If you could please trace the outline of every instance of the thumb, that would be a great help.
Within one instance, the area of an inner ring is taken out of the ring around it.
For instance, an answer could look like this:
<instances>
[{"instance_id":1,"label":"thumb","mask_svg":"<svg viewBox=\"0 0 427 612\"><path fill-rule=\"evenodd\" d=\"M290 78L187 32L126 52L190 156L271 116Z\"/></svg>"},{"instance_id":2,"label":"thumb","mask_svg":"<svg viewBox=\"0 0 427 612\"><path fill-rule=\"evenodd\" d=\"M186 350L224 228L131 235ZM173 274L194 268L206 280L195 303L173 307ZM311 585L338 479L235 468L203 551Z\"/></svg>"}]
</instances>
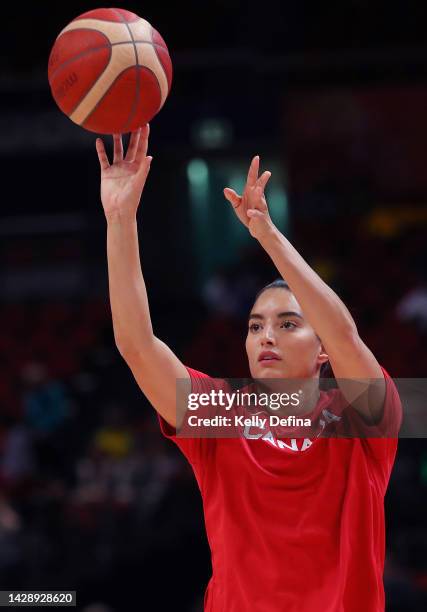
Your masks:
<instances>
[{"instance_id":1,"label":"thumb","mask_svg":"<svg viewBox=\"0 0 427 612\"><path fill-rule=\"evenodd\" d=\"M240 205L241 201L241 197L232 189L228 188L225 188L223 192L226 199L231 203L234 208L236 208Z\"/></svg>"},{"instance_id":2,"label":"thumb","mask_svg":"<svg viewBox=\"0 0 427 612\"><path fill-rule=\"evenodd\" d=\"M145 157L140 166L138 169L137 174L142 177L146 178L149 172L151 165L152 160L152 156L148 156L146 157Z\"/></svg>"},{"instance_id":3,"label":"thumb","mask_svg":"<svg viewBox=\"0 0 427 612\"><path fill-rule=\"evenodd\" d=\"M138 189L142 190L144 188L150 169L152 158L153 157L149 156L144 159L135 175L136 182L135 183Z\"/></svg>"}]
</instances>

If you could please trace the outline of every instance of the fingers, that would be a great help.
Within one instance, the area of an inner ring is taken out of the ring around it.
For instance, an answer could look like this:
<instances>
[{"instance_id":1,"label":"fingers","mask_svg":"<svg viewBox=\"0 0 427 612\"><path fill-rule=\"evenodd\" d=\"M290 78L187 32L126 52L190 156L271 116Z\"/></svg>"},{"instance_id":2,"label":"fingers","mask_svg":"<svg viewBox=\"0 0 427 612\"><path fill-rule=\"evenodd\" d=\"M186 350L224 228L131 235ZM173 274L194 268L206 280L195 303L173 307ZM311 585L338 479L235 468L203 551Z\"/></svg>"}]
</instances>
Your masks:
<instances>
[{"instance_id":1,"label":"fingers","mask_svg":"<svg viewBox=\"0 0 427 612\"><path fill-rule=\"evenodd\" d=\"M264 191L265 187L267 184L271 176L271 172L269 171L264 171L262 175L260 176L256 182L256 186L261 188L262 191Z\"/></svg>"},{"instance_id":2,"label":"fingers","mask_svg":"<svg viewBox=\"0 0 427 612\"><path fill-rule=\"evenodd\" d=\"M232 204L234 208L237 208L240 204L242 200L242 199L234 190L229 188L225 188L223 192L226 199Z\"/></svg>"},{"instance_id":3,"label":"fingers","mask_svg":"<svg viewBox=\"0 0 427 612\"><path fill-rule=\"evenodd\" d=\"M113 137L114 152L113 163L118 163L122 161L123 161L123 146L121 134L114 134Z\"/></svg>"},{"instance_id":4,"label":"fingers","mask_svg":"<svg viewBox=\"0 0 427 612\"><path fill-rule=\"evenodd\" d=\"M248 209L247 212L247 216L252 219L253 218L265 219L265 216L263 212L256 209Z\"/></svg>"},{"instance_id":5,"label":"fingers","mask_svg":"<svg viewBox=\"0 0 427 612\"><path fill-rule=\"evenodd\" d=\"M147 124L141 128L139 140L134 162L140 165L143 160L146 156L148 148L148 140L150 129L149 124Z\"/></svg>"},{"instance_id":6,"label":"fingers","mask_svg":"<svg viewBox=\"0 0 427 612\"><path fill-rule=\"evenodd\" d=\"M247 185L250 186L254 186L258 178L259 166L259 156L255 156L252 160L252 161L250 165L247 177Z\"/></svg>"},{"instance_id":7,"label":"fingers","mask_svg":"<svg viewBox=\"0 0 427 612\"><path fill-rule=\"evenodd\" d=\"M96 141L96 148L100 165L101 171L103 171L109 168L110 166L107 155L106 153L104 144L101 138L97 138Z\"/></svg>"},{"instance_id":8,"label":"fingers","mask_svg":"<svg viewBox=\"0 0 427 612\"><path fill-rule=\"evenodd\" d=\"M262 211L268 210L268 208L263 189L261 186L257 185L253 190L254 198L250 198L250 202L248 205L248 209L256 209ZM255 207L251 205L255 203Z\"/></svg>"},{"instance_id":9,"label":"fingers","mask_svg":"<svg viewBox=\"0 0 427 612\"><path fill-rule=\"evenodd\" d=\"M152 158L151 156L146 156L148 157L144 157L137 172L138 181L138 185L139 183L141 190L144 186L151 166Z\"/></svg>"},{"instance_id":10,"label":"fingers","mask_svg":"<svg viewBox=\"0 0 427 612\"><path fill-rule=\"evenodd\" d=\"M133 162L135 159L137 151L140 138L141 128L131 133L131 135L125 158L125 162Z\"/></svg>"}]
</instances>

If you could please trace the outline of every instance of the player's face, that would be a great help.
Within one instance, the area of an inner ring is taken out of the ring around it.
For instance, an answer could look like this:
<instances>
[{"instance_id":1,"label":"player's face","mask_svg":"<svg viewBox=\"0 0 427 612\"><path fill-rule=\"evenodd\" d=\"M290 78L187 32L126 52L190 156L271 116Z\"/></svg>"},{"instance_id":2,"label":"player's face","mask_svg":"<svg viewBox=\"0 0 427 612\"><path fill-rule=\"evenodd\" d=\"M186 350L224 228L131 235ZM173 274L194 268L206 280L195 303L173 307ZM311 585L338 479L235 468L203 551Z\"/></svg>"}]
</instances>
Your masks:
<instances>
[{"instance_id":1,"label":"player's face","mask_svg":"<svg viewBox=\"0 0 427 612\"><path fill-rule=\"evenodd\" d=\"M246 343L250 371L253 378L312 378L318 376L321 364L327 360L327 356L313 329L304 318L300 306L291 292L282 288L271 288L262 293L252 308L248 323L248 332Z\"/></svg>"}]
</instances>

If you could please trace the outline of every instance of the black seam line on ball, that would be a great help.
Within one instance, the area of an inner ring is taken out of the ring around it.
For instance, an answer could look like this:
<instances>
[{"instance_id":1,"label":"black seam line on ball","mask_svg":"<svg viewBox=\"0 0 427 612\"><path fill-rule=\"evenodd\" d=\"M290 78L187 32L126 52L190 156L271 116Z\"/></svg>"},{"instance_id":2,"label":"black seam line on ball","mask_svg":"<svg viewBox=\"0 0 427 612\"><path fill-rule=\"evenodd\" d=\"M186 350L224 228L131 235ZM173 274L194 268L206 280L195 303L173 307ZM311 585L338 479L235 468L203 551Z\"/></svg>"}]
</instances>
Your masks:
<instances>
[{"instance_id":1,"label":"black seam line on ball","mask_svg":"<svg viewBox=\"0 0 427 612\"><path fill-rule=\"evenodd\" d=\"M94 107L88 114L80 124L78 124L85 128L85 123L89 120L93 114L97 109L104 99L105 97L116 83L121 76L130 68L132 68L132 66L126 68L119 73L111 84L107 91L104 94L98 101ZM123 133L125 132L120 132Z\"/></svg>"},{"instance_id":2,"label":"black seam line on ball","mask_svg":"<svg viewBox=\"0 0 427 612\"><path fill-rule=\"evenodd\" d=\"M140 95L141 83L140 84L141 78L140 72L138 69L139 64L138 61L138 53L134 37L132 32L127 22L121 13L117 9L112 9L115 14L119 16L122 22L126 27L132 40L135 56L136 78L136 82L135 93L133 101L127 120L125 124L121 130L121 133L125 133L128 131L128 127L132 121L135 115Z\"/></svg>"}]
</instances>

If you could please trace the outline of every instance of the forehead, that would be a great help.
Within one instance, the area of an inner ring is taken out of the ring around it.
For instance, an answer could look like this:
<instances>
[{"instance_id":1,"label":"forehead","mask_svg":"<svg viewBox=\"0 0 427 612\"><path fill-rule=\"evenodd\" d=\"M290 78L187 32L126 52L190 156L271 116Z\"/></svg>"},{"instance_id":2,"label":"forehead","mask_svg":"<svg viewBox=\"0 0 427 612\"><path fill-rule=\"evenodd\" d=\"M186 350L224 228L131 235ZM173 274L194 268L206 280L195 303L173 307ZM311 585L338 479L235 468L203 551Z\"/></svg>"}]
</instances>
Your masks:
<instances>
[{"instance_id":1,"label":"forehead","mask_svg":"<svg viewBox=\"0 0 427 612\"><path fill-rule=\"evenodd\" d=\"M291 292L286 289L280 288L273 288L265 291L261 294L255 303L250 313L256 313L265 316L270 316L280 312L291 311L298 312L302 317L302 312L300 306L295 297Z\"/></svg>"}]
</instances>

